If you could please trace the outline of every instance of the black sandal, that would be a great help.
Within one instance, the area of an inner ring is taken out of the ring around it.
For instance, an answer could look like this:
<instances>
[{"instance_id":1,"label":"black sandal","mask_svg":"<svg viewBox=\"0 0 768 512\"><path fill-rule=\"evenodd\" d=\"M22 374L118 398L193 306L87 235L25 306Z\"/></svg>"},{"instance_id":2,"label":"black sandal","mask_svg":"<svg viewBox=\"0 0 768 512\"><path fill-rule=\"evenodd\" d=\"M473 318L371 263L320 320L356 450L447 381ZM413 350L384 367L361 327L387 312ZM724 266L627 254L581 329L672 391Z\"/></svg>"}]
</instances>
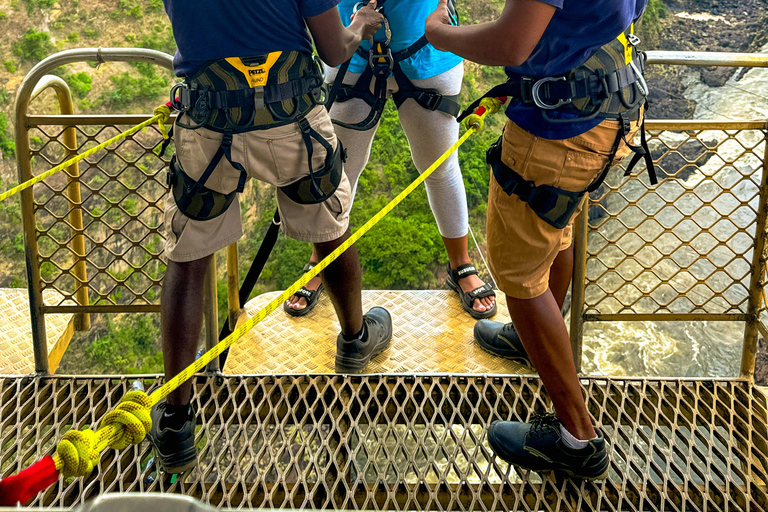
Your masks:
<instances>
[{"instance_id":1,"label":"black sandal","mask_svg":"<svg viewBox=\"0 0 768 512\"><path fill-rule=\"evenodd\" d=\"M302 309L294 309L288 306L287 300L283 305L284 311L290 315L298 317L307 315L317 304L321 293L324 289L324 285L321 283L317 290L312 291L304 287L300 288L294 295L305 298L307 305ZM311 262L304 265L303 273L309 272L316 264Z\"/></svg>"},{"instance_id":2,"label":"black sandal","mask_svg":"<svg viewBox=\"0 0 768 512\"><path fill-rule=\"evenodd\" d=\"M455 271L448 264L448 279L445 281L448 286L459 294L463 309L476 319L486 319L495 315L497 311L497 306L495 300L491 309L481 312L473 309L474 300L489 297L496 297L492 283L487 283L469 292L464 292L458 282L460 278L478 274L477 269L471 264L460 265Z\"/></svg>"}]
</instances>

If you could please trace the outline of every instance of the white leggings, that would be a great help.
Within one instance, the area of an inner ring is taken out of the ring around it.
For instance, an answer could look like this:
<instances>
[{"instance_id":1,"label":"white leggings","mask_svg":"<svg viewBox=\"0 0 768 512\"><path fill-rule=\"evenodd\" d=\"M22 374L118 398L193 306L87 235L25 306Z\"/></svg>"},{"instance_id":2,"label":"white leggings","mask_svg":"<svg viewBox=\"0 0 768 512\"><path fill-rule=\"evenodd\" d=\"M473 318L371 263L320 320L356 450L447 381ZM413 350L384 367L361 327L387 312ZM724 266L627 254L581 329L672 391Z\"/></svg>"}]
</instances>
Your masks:
<instances>
[{"instance_id":1,"label":"white leggings","mask_svg":"<svg viewBox=\"0 0 768 512\"><path fill-rule=\"evenodd\" d=\"M407 99L398 110L399 120L408 140L413 161L418 172L422 173L459 139L459 125L454 118L440 111L430 111L422 107L412 99ZM425 182L429 203L441 235L446 238L458 238L468 235L468 212L465 189L458 158L458 152L454 152ZM357 131L334 125L337 134L349 154L344 168L352 188L353 200L359 178L369 159L373 140L378 125L367 131ZM415 86L428 89L434 89L447 96L459 94L464 73L463 63L448 71L428 79L411 81ZM364 120L370 112L370 106L360 99L354 99L341 103L334 103L330 112L332 119L348 123L357 123ZM399 89L395 79L390 77L387 84L388 97ZM344 80L345 84L355 84L360 75L348 72ZM337 68L326 68L326 80L332 82L337 72Z\"/></svg>"}]
</instances>

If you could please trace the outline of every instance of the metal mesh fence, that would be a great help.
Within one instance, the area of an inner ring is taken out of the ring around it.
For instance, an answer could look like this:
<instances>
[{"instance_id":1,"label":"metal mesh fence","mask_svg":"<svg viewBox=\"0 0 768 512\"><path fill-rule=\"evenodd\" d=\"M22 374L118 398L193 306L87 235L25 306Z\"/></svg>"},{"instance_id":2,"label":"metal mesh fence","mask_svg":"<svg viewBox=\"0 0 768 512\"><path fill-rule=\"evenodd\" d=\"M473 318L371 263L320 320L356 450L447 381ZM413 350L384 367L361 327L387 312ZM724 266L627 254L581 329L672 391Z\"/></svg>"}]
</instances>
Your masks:
<instances>
[{"instance_id":1,"label":"metal mesh fence","mask_svg":"<svg viewBox=\"0 0 768 512\"><path fill-rule=\"evenodd\" d=\"M73 204L67 196L67 175L60 173L42 183L35 188L35 219L43 290L54 289L62 295L61 304L73 299L77 290L86 286L91 304L114 306L157 304L164 265L160 258L163 246L162 225L165 191L165 171L169 155L159 157L157 148L162 138L156 126L152 127L93 155L80 164L81 204ZM35 174L42 172L66 160L72 155L60 141L66 126L39 125L31 129L30 136ZM96 126L76 126L79 153L116 135L127 127L120 125ZM76 276L75 265L79 259L73 250L71 240L80 233L85 241L86 281L82 283ZM70 222L69 213L75 208L82 208L83 224L82 232Z\"/></svg>"},{"instance_id":2,"label":"metal mesh fence","mask_svg":"<svg viewBox=\"0 0 768 512\"><path fill-rule=\"evenodd\" d=\"M742 381L619 379L584 379L582 383L590 413L605 432L613 453L608 480L594 483L518 470L495 456L487 443L487 426L496 419L524 420L548 407L548 399L537 377L391 376L371 375L356 377L306 376L198 377L193 403L197 412L198 467L173 484L167 475L156 473L148 443L104 455L100 467L88 479L60 480L31 505L70 506L105 492L134 491L184 493L219 507L394 510L649 511L760 511L768 509L768 436L766 399L758 389ZM0 379L0 478L13 473L51 451L66 430L96 423L130 387L128 378L56 378L44 380Z\"/></svg>"},{"instance_id":3,"label":"metal mesh fence","mask_svg":"<svg viewBox=\"0 0 768 512\"><path fill-rule=\"evenodd\" d=\"M597 315L616 314L746 314L754 248L766 136L764 130L748 129L692 129L688 130L653 130L649 132L649 142L661 181L654 187L650 186L645 175L627 181L622 172L614 170L601 188L591 197L586 270L587 279L585 313Z\"/></svg>"}]
</instances>

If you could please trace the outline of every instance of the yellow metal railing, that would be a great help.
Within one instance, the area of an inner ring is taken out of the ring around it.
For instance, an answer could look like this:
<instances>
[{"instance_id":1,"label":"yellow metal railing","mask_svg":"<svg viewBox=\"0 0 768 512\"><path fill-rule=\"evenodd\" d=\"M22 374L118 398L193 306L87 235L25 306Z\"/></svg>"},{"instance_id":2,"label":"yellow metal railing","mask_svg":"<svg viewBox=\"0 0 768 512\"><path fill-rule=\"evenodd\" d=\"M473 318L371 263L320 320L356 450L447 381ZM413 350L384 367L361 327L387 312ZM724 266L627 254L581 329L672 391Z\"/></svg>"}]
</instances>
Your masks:
<instances>
[{"instance_id":1,"label":"yellow metal railing","mask_svg":"<svg viewBox=\"0 0 768 512\"><path fill-rule=\"evenodd\" d=\"M768 331L759 321L764 264L767 188L766 181L765 146L768 126L764 120L724 121L692 121L666 120L647 122L654 159L666 177L657 187L650 187L644 175L637 179L626 179L615 169L577 223L571 333L575 359L580 367L584 322L598 321L652 320L697 321L737 321L746 324L740 376L750 378L753 372L758 330ZM22 193L22 199L32 319L36 348L45 347L44 315L48 313L157 312L163 270L161 223L165 190L165 160L155 153L162 136L154 127L88 159L77 177L75 168L70 170L69 181L61 175ZM30 115L28 109L34 91L47 72L62 64L79 61L145 61L171 68L171 56L159 52L131 49L90 50L60 52L37 65L21 84L17 108L17 144L20 182L65 160L75 148L85 150L114 135L120 129L148 119L145 115L98 116ZM768 55L740 54L649 52L649 64L768 67ZM235 322L242 305L237 302L237 248L231 247L228 254L230 324ZM209 346L217 340L215 278L212 273L207 281L208 317L206 332ZM42 291L55 288L63 297L59 305L43 305ZM44 349L36 351L37 372L47 372ZM130 239L129 233L143 233Z\"/></svg>"}]
</instances>

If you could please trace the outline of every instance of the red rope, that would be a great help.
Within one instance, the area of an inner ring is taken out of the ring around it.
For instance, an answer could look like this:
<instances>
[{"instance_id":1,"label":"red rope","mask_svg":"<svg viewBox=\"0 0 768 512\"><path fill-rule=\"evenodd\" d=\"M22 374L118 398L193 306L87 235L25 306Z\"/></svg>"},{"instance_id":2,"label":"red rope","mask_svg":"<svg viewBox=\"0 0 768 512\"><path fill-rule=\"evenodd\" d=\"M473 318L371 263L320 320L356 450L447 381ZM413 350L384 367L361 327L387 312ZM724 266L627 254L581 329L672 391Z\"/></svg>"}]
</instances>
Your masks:
<instances>
[{"instance_id":1,"label":"red rope","mask_svg":"<svg viewBox=\"0 0 768 512\"><path fill-rule=\"evenodd\" d=\"M14 506L18 503L25 504L35 497L37 493L47 488L58 480L59 474L55 467L52 456L47 456L28 468L15 475L6 478L0 481L0 506Z\"/></svg>"}]
</instances>

